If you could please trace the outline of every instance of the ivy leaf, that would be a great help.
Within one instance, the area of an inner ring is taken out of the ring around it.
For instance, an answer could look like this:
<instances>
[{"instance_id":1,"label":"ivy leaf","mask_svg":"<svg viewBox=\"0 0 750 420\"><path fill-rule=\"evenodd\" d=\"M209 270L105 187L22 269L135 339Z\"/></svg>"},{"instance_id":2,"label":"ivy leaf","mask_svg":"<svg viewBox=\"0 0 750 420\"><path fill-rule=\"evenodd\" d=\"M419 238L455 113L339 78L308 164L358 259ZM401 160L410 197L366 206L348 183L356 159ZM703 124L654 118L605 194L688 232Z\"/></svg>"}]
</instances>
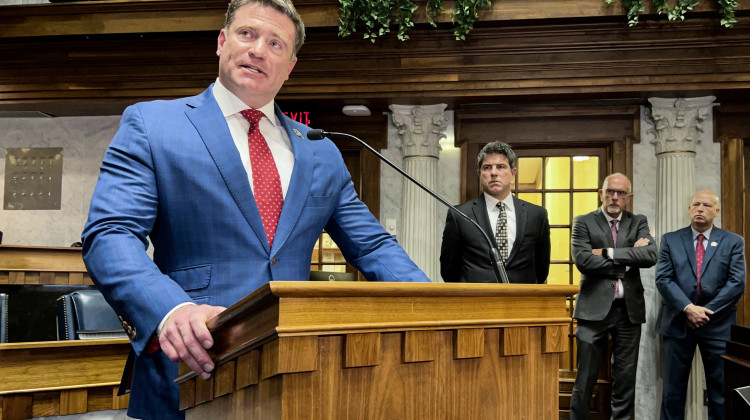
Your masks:
<instances>
[{"instance_id":1,"label":"ivy leaf","mask_svg":"<svg viewBox=\"0 0 750 420\"><path fill-rule=\"evenodd\" d=\"M408 40L407 31L414 27L415 14L418 8L414 0L339 0L340 11L338 33L339 37L346 37L357 31L357 27L364 27L363 37L374 43L375 39L390 32L392 22L398 26L397 38L402 41ZM480 9L490 7L495 0L454 0L454 12L451 17L454 24L455 40L464 41L478 19ZM699 4L699 0L678 0L674 8L669 7L670 0L651 0L657 14L666 14L669 20L684 20L685 14ZM721 16L720 23L723 27L730 28L737 22L735 11L739 4L739 0L716 0ZM636 26L639 22L639 16L644 10L644 0L620 0L626 14L629 27ZM435 16L445 11L441 0L425 0L425 18L431 26L436 27ZM615 0L603 0L607 5L611 5Z\"/></svg>"}]
</instances>

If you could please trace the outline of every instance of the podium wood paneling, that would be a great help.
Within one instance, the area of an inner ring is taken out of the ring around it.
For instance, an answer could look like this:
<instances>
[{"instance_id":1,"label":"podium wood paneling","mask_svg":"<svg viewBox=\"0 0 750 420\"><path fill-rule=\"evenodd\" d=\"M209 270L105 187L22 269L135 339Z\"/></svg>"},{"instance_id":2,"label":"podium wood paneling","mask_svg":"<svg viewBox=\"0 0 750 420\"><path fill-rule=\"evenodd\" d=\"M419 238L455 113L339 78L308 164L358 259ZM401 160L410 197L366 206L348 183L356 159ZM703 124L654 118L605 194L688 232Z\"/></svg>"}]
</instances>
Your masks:
<instances>
[{"instance_id":1,"label":"podium wood paneling","mask_svg":"<svg viewBox=\"0 0 750 420\"><path fill-rule=\"evenodd\" d=\"M200 380L182 364L180 371L180 405L188 419L330 419L334 418L369 419L554 419L558 417L558 370L560 354L567 349L566 330L570 319L566 311L566 297L578 291L575 286L495 284L322 283L296 282L271 282L208 323L216 340L212 352L218 368L210 381Z\"/></svg>"}]
</instances>

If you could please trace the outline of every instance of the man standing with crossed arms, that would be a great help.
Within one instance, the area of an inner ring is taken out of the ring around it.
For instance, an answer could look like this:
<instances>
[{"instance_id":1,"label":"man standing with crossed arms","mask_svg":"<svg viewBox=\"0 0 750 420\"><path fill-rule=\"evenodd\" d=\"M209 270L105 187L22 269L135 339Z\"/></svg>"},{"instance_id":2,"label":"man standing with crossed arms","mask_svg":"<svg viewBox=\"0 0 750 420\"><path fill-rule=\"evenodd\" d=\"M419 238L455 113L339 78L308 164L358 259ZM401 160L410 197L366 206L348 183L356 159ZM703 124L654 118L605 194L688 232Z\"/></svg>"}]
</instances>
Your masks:
<instances>
[{"instance_id":1,"label":"man standing with crossed arms","mask_svg":"<svg viewBox=\"0 0 750 420\"><path fill-rule=\"evenodd\" d=\"M608 337L611 336L613 357L612 372L612 419L630 419L634 406L635 384L641 327L645 320L644 290L640 277L639 268L648 268L656 263L657 250L649 229L647 217L623 210L632 197L631 183L625 175L616 173L605 178L599 194L603 206L593 212L577 217L573 223L571 239L573 260L581 273L580 291L577 297L574 316L577 320L576 339L578 355L577 374L571 399L570 418L576 420L589 419L589 404L602 359L606 354Z\"/></svg>"}]
</instances>

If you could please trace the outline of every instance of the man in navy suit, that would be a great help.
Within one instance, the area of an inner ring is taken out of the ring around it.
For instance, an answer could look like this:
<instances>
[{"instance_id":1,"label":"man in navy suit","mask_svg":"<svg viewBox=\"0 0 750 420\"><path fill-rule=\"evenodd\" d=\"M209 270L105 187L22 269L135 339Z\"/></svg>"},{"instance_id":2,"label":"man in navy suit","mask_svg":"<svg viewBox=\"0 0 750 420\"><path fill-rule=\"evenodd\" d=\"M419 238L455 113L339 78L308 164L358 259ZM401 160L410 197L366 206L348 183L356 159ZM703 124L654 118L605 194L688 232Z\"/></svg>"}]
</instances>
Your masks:
<instances>
[{"instance_id":1,"label":"man in navy suit","mask_svg":"<svg viewBox=\"0 0 750 420\"><path fill-rule=\"evenodd\" d=\"M550 255L550 229L546 209L517 198L510 193L517 170L517 158L510 146L505 143L497 141L486 144L479 154L477 160L479 180L484 193L478 197L456 207L479 224L491 240L493 246L505 251L504 262L510 283L545 283L549 271ZM445 282L496 282L496 278L490 262L490 248L482 234L473 224L449 211L447 217L443 234L440 260L442 277ZM505 234L498 234L498 222L501 218L499 206L502 206Z\"/></svg>"},{"instance_id":2,"label":"man in navy suit","mask_svg":"<svg viewBox=\"0 0 750 420\"><path fill-rule=\"evenodd\" d=\"M128 416L143 419L180 419L184 415L178 410L177 361L183 361L202 378L209 378L215 366L206 351L214 344L205 322L270 280L308 280L312 250L323 229L335 240L347 260L372 281L429 281L360 201L339 151L330 140L311 142L304 137L309 128L284 116L273 100L295 66L297 52L304 41L304 26L290 0L232 0L227 11L225 25L218 37L219 77L206 91L195 97L135 104L125 111L118 131L105 156L83 234L83 256L93 280L120 317L134 347L129 361L133 370ZM148 238L154 244L153 261L147 256Z\"/></svg>"},{"instance_id":3,"label":"man in navy suit","mask_svg":"<svg viewBox=\"0 0 750 420\"><path fill-rule=\"evenodd\" d=\"M688 209L691 226L663 235L656 273L656 285L662 297L662 301L656 324L656 331L663 336L661 349L664 371L661 420L683 419L684 415L688 380L696 345L699 347L704 366L708 395L708 419L724 419L724 368L721 356L726 351L726 342L730 337L730 326L736 322L736 305L745 288L746 274L743 239L737 235L714 226L713 221L720 211L718 197L711 191L703 190L696 193Z\"/></svg>"}]
</instances>

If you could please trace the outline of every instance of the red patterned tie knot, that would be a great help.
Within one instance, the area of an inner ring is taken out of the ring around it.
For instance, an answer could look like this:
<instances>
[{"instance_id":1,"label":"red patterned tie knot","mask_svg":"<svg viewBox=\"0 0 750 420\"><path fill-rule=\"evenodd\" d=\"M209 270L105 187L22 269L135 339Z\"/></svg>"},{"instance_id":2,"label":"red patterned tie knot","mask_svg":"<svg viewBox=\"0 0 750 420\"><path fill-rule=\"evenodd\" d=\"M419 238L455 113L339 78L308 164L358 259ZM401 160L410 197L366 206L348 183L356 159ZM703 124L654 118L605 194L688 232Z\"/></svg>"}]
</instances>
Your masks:
<instances>
[{"instance_id":1,"label":"red patterned tie knot","mask_svg":"<svg viewBox=\"0 0 750 420\"><path fill-rule=\"evenodd\" d=\"M257 126L259 122L264 116L263 112L253 109L247 109L242 111L241 110L241 115L250 122L250 131L253 131Z\"/></svg>"}]
</instances>

